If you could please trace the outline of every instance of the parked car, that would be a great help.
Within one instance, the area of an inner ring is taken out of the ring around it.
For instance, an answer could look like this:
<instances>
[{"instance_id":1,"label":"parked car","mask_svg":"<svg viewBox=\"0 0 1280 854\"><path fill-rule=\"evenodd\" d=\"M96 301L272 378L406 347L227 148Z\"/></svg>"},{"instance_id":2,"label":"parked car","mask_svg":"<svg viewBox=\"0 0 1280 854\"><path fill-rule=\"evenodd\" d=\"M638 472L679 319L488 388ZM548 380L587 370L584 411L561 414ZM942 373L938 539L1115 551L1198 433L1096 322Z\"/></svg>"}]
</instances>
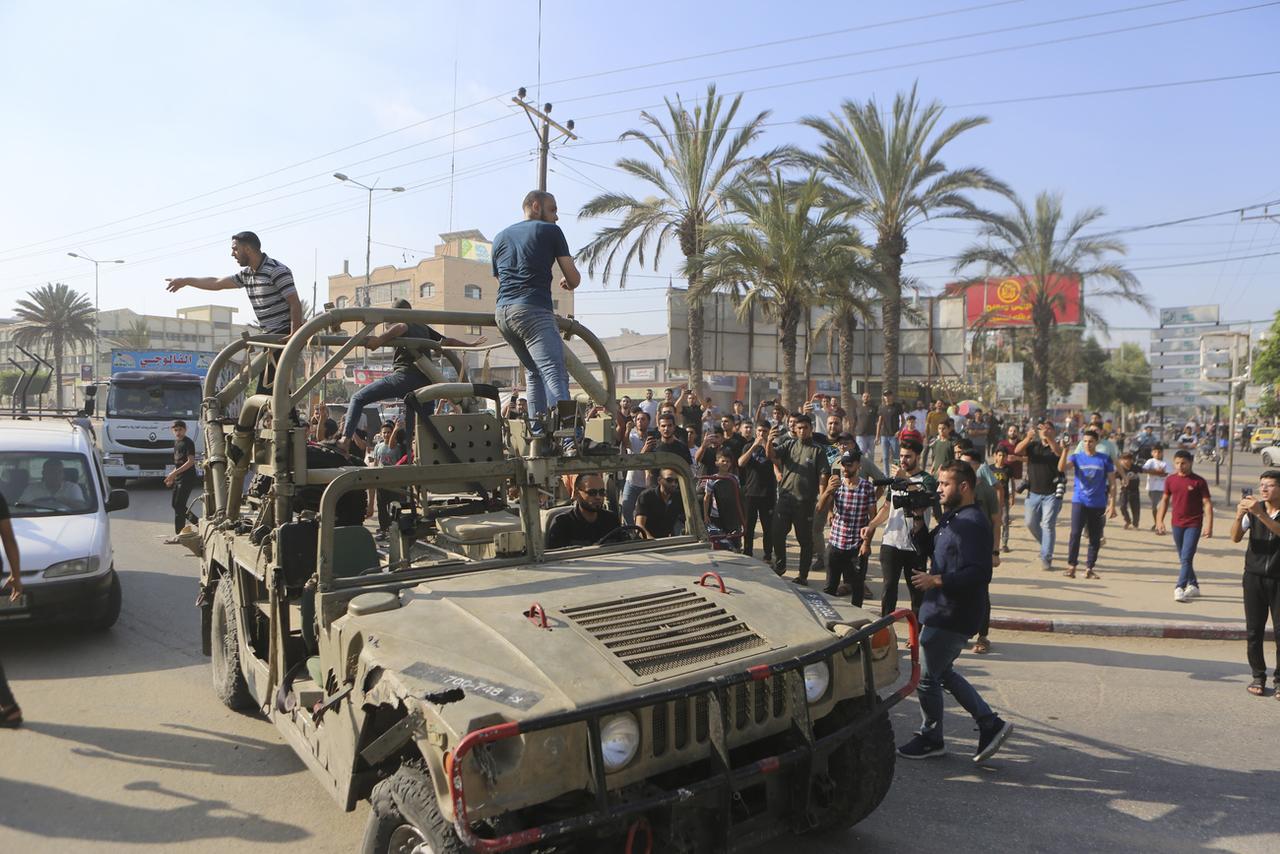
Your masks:
<instances>
[{"instance_id":1,"label":"parked car","mask_svg":"<svg viewBox=\"0 0 1280 854\"><path fill-rule=\"evenodd\" d=\"M1250 443L1250 450L1254 452L1258 452L1274 443L1277 438L1277 427L1260 426L1256 428L1251 436Z\"/></svg>"},{"instance_id":2,"label":"parked car","mask_svg":"<svg viewBox=\"0 0 1280 854\"><path fill-rule=\"evenodd\" d=\"M1262 449L1261 453L1262 465L1272 468L1280 467L1280 445L1272 445Z\"/></svg>"},{"instance_id":3,"label":"parked car","mask_svg":"<svg viewBox=\"0 0 1280 854\"><path fill-rule=\"evenodd\" d=\"M121 586L115 570L108 513L128 507L129 497L125 490L112 490L90 431L75 423L60 421L0 421L0 490L8 505L21 558L22 595L16 602L0 596L0 624L23 622L67 622L99 629L109 628L117 621L121 606Z\"/></svg>"}]
</instances>

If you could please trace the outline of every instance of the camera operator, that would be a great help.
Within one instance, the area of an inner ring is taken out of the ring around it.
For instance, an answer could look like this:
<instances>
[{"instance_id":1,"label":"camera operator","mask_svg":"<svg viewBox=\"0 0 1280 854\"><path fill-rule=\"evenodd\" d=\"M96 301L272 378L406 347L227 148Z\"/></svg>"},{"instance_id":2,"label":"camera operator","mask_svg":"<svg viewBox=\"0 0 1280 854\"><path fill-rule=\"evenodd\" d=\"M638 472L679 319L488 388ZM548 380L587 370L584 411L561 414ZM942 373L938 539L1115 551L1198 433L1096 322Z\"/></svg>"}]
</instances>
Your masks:
<instances>
[{"instance_id":1,"label":"camera operator","mask_svg":"<svg viewBox=\"0 0 1280 854\"><path fill-rule=\"evenodd\" d=\"M915 737L897 749L901 757L921 760L946 754L943 732L943 690L947 690L976 721L979 733L978 746L972 760L979 764L996 753L1012 731L1012 726L994 713L970 683L954 670L954 662L978 628L991 581L994 533L984 513L975 503L976 472L965 462L955 462L940 468L939 491L943 513L936 528L921 537L921 545L929 547L932 557L932 571L916 570L911 577L912 586L922 591L920 648L922 673L917 691L922 713L922 724Z\"/></svg>"},{"instance_id":2,"label":"camera operator","mask_svg":"<svg viewBox=\"0 0 1280 854\"><path fill-rule=\"evenodd\" d=\"M917 551L912 534L925 528L929 511L922 506L908 507L908 505L929 505L935 500L937 481L920 467L922 445L912 439L902 442L899 451L899 466L894 473L895 480L890 486L889 495L860 536L862 551L869 553L872 535L881 524L886 525L880 548L880 560L884 585L881 598L881 614L888 614L897 607L899 579L905 574L909 581L911 571L923 567L923 557ZM912 611L919 611L920 594L909 585Z\"/></svg>"}]
</instances>

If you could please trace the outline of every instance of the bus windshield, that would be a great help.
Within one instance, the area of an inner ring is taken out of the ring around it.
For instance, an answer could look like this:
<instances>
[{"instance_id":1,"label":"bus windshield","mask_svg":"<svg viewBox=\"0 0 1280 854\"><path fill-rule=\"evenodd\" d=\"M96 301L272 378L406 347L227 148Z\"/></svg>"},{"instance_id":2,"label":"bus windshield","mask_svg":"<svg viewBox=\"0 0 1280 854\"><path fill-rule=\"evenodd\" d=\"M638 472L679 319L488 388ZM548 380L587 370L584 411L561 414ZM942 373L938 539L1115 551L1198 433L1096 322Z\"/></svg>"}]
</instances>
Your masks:
<instances>
[{"instance_id":1,"label":"bus windshield","mask_svg":"<svg viewBox=\"0 0 1280 854\"><path fill-rule=\"evenodd\" d=\"M153 384L113 384L109 391L106 410L108 417L148 419L155 420L174 418L193 419L198 417L201 403L201 390L197 384L176 384L157 383Z\"/></svg>"}]
</instances>

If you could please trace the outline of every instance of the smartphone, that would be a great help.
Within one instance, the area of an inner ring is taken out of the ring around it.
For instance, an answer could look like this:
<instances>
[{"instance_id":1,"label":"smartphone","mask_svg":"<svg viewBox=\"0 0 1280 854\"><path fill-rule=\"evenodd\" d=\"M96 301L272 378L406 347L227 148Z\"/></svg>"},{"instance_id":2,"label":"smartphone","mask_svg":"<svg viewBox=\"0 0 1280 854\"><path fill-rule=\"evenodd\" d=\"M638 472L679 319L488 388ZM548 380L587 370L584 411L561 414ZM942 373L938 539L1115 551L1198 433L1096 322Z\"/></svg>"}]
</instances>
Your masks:
<instances>
[{"instance_id":1,"label":"smartphone","mask_svg":"<svg viewBox=\"0 0 1280 854\"><path fill-rule=\"evenodd\" d=\"M1241 499L1252 497L1254 492L1252 487L1241 487Z\"/></svg>"},{"instance_id":2,"label":"smartphone","mask_svg":"<svg viewBox=\"0 0 1280 854\"><path fill-rule=\"evenodd\" d=\"M650 428L646 434L647 438L655 439L659 438L659 432L657 428Z\"/></svg>"}]
</instances>

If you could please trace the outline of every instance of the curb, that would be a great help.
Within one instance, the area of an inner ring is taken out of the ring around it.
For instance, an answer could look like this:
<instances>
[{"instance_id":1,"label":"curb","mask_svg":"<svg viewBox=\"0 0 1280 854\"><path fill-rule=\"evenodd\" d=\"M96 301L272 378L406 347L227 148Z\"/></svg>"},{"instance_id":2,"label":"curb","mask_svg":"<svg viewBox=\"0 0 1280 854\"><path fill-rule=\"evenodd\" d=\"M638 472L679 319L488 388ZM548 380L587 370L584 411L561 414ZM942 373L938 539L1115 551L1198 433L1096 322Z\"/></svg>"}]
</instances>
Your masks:
<instances>
[{"instance_id":1,"label":"curb","mask_svg":"<svg viewBox=\"0 0 1280 854\"><path fill-rule=\"evenodd\" d=\"M991 628L1012 631L1044 632L1101 636L1171 638L1176 639L1243 640L1247 637L1243 622L1219 624L1207 623L1146 621L1139 622L1064 620L1039 618L1005 617L993 615L990 621ZM1265 638L1268 642L1274 639L1274 628L1266 630Z\"/></svg>"}]
</instances>

